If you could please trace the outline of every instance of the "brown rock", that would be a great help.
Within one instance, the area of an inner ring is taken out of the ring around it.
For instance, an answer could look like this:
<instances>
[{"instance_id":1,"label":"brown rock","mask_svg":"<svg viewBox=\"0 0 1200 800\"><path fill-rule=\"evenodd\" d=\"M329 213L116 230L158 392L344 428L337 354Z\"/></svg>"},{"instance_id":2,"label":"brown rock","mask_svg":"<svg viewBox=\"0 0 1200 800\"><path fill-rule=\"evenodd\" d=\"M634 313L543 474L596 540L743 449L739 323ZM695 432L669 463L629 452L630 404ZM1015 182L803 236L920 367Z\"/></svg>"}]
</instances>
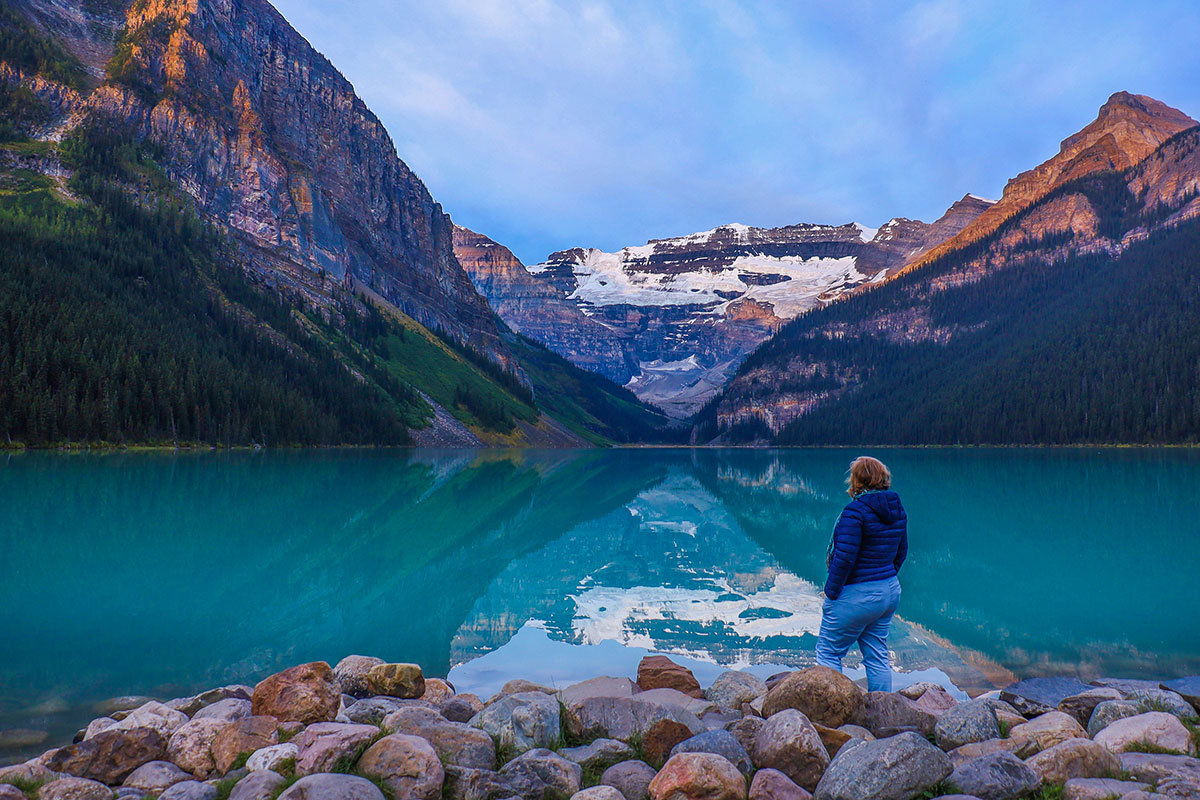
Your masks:
<instances>
[{"instance_id":1,"label":"brown rock","mask_svg":"<svg viewBox=\"0 0 1200 800\"><path fill-rule=\"evenodd\" d=\"M367 675L367 682L372 694L408 699L419 699L425 692L425 682L420 665L404 663L389 663L376 665L370 669Z\"/></svg>"},{"instance_id":2,"label":"brown rock","mask_svg":"<svg viewBox=\"0 0 1200 800\"><path fill-rule=\"evenodd\" d=\"M868 692L864 699L862 709L856 722L869 730L877 737L883 738L908 729L927 737L933 734L937 721L937 716L920 707L913 701L897 693L885 692Z\"/></svg>"},{"instance_id":3,"label":"brown rock","mask_svg":"<svg viewBox=\"0 0 1200 800\"><path fill-rule=\"evenodd\" d=\"M259 749L278 743L277 722L274 717L260 715L230 723L215 735L210 748L216 772L222 775L228 773L241 755L249 755Z\"/></svg>"},{"instance_id":4,"label":"brown rock","mask_svg":"<svg viewBox=\"0 0 1200 800\"><path fill-rule=\"evenodd\" d=\"M762 718L754 716L748 716L725 727L731 732L746 751L754 760L754 742L758 733L766 723Z\"/></svg>"},{"instance_id":5,"label":"brown rock","mask_svg":"<svg viewBox=\"0 0 1200 800\"><path fill-rule=\"evenodd\" d=\"M859 715L864 703L863 693L851 680L839 672L823 666L817 666L790 674L768 691L763 706L763 715L769 717L785 709L791 708L800 711L813 722L833 729L852 721Z\"/></svg>"},{"instance_id":6,"label":"brown rock","mask_svg":"<svg viewBox=\"0 0 1200 800\"><path fill-rule=\"evenodd\" d=\"M661 764L666 761L672 749L681 742L691 737L693 733L687 725L673 719L665 718L653 723L647 730L642 741L642 750L647 760L652 764Z\"/></svg>"},{"instance_id":7,"label":"brown rock","mask_svg":"<svg viewBox=\"0 0 1200 800\"><path fill-rule=\"evenodd\" d=\"M854 737L850 734L834 728L830 728L819 724L813 724L831 759L833 758L844 744Z\"/></svg>"},{"instance_id":8,"label":"brown rock","mask_svg":"<svg viewBox=\"0 0 1200 800\"><path fill-rule=\"evenodd\" d=\"M749 790L749 800L809 800L812 796L809 792L795 783L780 771L770 768L758 770L755 774Z\"/></svg>"},{"instance_id":9,"label":"brown rock","mask_svg":"<svg viewBox=\"0 0 1200 800\"><path fill-rule=\"evenodd\" d=\"M137 768L149 762L163 759L166 755L166 741L158 731L148 728L134 728L129 730L103 731L90 739L56 750L44 765L51 770L98 781L111 785L119 784Z\"/></svg>"},{"instance_id":10,"label":"brown rock","mask_svg":"<svg viewBox=\"0 0 1200 800\"><path fill-rule=\"evenodd\" d=\"M937 715L957 705L957 701L941 686L934 686L929 688L914 701L919 708Z\"/></svg>"},{"instance_id":11,"label":"brown rock","mask_svg":"<svg viewBox=\"0 0 1200 800\"><path fill-rule=\"evenodd\" d=\"M441 706L444 702L455 695L455 690L453 686L443 679L433 678L425 678L425 690L420 699L437 706Z\"/></svg>"},{"instance_id":12,"label":"brown rock","mask_svg":"<svg viewBox=\"0 0 1200 800\"><path fill-rule=\"evenodd\" d=\"M831 760L827 750L815 728L804 714L794 709L786 709L770 717L756 736L754 750L755 765L760 768L773 768L782 772L795 782L809 791L813 791Z\"/></svg>"},{"instance_id":13,"label":"brown rock","mask_svg":"<svg viewBox=\"0 0 1200 800\"><path fill-rule=\"evenodd\" d=\"M438 755L430 744L420 737L402 734L392 734L381 739L369 747L359 760L357 768L365 776L379 779L390 789L394 797L409 800L437 800L441 798L444 779L444 769Z\"/></svg>"},{"instance_id":14,"label":"brown rock","mask_svg":"<svg viewBox=\"0 0 1200 800\"><path fill-rule=\"evenodd\" d=\"M649 800L649 786L656 774L655 770L643 761L629 760L614 765L605 770L600 781L602 785L612 786L622 793L626 800Z\"/></svg>"},{"instance_id":15,"label":"brown rock","mask_svg":"<svg viewBox=\"0 0 1200 800\"><path fill-rule=\"evenodd\" d=\"M1120 692L1112 688L1098 687L1063 699L1058 706L1058 710L1070 715L1082 726L1086 728L1096 706L1107 700L1120 700L1124 698Z\"/></svg>"},{"instance_id":16,"label":"brown rock","mask_svg":"<svg viewBox=\"0 0 1200 800\"><path fill-rule=\"evenodd\" d=\"M1047 784L1062 784L1073 778L1105 778L1118 773L1121 769L1119 759L1102 745L1090 740L1081 738L1073 738L1050 747L1025 761Z\"/></svg>"},{"instance_id":17,"label":"brown rock","mask_svg":"<svg viewBox=\"0 0 1200 800\"><path fill-rule=\"evenodd\" d=\"M681 753L672 757L650 783L649 792L651 800L747 800L746 780L733 764L721 756L704 753Z\"/></svg>"},{"instance_id":18,"label":"brown rock","mask_svg":"<svg viewBox=\"0 0 1200 800\"><path fill-rule=\"evenodd\" d=\"M649 655L642 658L637 670L637 684L643 690L662 688L674 689L695 698L703 699L703 692L696 678L690 670L672 661L667 657L658 655Z\"/></svg>"},{"instance_id":19,"label":"brown rock","mask_svg":"<svg viewBox=\"0 0 1200 800\"><path fill-rule=\"evenodd\" d=\"M279 721L298 721L307 725L316 722L332 721L337 715L341 700L340 692L332 670L326 662L313 662L288 669L264 679L255 687L252 698L252 715L257 716L270 716Z\"/></svg>"}]
</instances>

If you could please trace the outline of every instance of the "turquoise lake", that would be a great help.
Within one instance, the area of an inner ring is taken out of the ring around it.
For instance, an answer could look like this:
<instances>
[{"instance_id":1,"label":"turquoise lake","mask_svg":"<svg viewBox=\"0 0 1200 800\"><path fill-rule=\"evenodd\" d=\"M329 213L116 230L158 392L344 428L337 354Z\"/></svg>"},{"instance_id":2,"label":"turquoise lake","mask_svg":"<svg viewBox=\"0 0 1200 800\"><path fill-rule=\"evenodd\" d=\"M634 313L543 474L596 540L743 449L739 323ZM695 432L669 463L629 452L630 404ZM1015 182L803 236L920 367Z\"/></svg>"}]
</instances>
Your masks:
<instances>
[{"instance_id":1,"label":"turquoise lake","mask_svg":"<svg viewBox=\"0 0 1200 800\"><path fill-rule=\"evenodd\" d=\"M180 696L223 683L249 683L292 664L359 653L422 664L429 675L449 675L460 689L486 695L512 676L562 684L598 674L631 674L647 650L677 655L708 680L726 665L748 667L763 674L812 663L829 531L845 499L842 480L853 450L629 450L578 451L342 451L0 456L0 731L45 731L46 742L0 751L0 764L66 741L96 713L95 703L116 695ZM972 692L1031 675L1170 677L1200 673L1200 453L1190 449L870 450L890 465L910 519L910 558L902 573L903 597L891 642L899 681L927 675Z\"/></svg>"}]
</instances>

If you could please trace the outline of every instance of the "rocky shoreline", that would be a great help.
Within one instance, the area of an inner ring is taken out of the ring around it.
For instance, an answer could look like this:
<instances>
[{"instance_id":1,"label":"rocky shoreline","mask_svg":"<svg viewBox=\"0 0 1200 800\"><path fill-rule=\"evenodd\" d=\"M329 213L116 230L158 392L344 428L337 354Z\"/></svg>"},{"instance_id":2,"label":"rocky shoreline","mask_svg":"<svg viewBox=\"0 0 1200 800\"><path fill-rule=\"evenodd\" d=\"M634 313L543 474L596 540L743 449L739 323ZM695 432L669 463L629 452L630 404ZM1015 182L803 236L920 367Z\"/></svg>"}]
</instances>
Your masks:
<instances>
[{"instance_id":1,"label":"rocky shoreline","mask_svg":"<svg viewBox=\"0 0 1200 800\"><path fill-rule=\"evenodd\" d=\"M351 655L331 668L325 661L299 665L266 678L255 687L232 685L165 702L149 701L94 720L69 744L0 771L0 800L375 800L806 800L910 800L914 798L1085 800L1200 799L1200 676L1166 682L1104 679L1087 684L1068 678L1033 678L960 704L937 684L920 683L895 692L868 692L843 675L819 666L762 680L746 672L728 671L703 688L689 670L663 656L646 656L635 678L599 677L558 690L515 679L490 699L456 691L446 680L424 677L420 666Z\"/></svg>"}]
</instances>

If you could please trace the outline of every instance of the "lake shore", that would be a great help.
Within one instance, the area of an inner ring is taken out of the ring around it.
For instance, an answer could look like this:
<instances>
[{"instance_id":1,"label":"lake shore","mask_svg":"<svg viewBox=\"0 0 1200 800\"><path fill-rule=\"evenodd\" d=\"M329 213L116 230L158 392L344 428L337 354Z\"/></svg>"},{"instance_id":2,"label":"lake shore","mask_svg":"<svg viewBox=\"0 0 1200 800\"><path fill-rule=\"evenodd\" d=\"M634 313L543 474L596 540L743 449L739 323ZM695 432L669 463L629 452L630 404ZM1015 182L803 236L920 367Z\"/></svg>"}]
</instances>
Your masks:
<instances>
[{"instance_id":1,"label":"lake shore","mask_svg":"<svg viewBox=\"0 0 1200 800\"><path fill-rule=\"evenodd\" d=\"M420 666L361 656L297 665L251 686L230 685L167 701L117 697L70 743L0 771L0 800L67 798L193 800L307 799L400 800L748 800L894 800L954 796L987 799L1200 797L1200 676L1168 681L1101 679L1086 685L1072 678L1031 678L961 703L937 683L917 683L895 692L868 692L848 678L822 666L782 673L764 680L746 672L727 670L703 687L690 670L662 655L644 656L634 677L598 677L556 689L514 677L489 699L458 692L446 680L425 677Z\"/></svg>"}]
</instances>

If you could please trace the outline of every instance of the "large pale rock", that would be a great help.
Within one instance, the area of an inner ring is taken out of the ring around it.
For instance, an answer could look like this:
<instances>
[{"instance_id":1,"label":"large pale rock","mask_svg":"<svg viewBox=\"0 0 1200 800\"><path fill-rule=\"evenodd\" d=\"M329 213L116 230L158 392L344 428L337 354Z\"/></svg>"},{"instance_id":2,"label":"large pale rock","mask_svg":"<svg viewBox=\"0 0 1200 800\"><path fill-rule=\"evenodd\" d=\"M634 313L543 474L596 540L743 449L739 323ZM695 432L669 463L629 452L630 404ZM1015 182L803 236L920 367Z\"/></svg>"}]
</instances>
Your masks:
<instances>
[{"instance_id":1,"label":"large pale rock","mask_svg":"<svg viewBox=\"0 0 1200 800\"><path fill-rule=\"evenodd\" d=\"M252 713L252 704L250 700L242 698L232 697L216 701L202 708L196 712L194 719L213 719L224 722L232 722L250 717Z\"/></svg>"},{"instance_id":2,"label":"large pale rock","mask_svg":"<svg viewBox=\"0 0 1200 800\"><path fill-rule=\"evenodd\" d=\"M361 774L381 780L391 791L395 798L409 800L437 800L441 797L444 779L444 769L436 752L427 741L418 737L404 734L392 734L381 739L369 747L359 760L357 767Z\"/></svg>"},{"instance_id":3,"label":"large pale rock","mask_svg":"<svg viewBox=\"0 0 1200 800\"><path fill-rule=\"evenodd\" d=\"M99 781L111 785L119 784L137 768L149 762L163 759L166 755L166 740L157 730L150 728L136 728L128 730L107 730L88 740L57 749L44 764L50 770Z\"/></svg>"},{"instance_id":4,"label":"large pale rock","mask_svg":"<svg viewBox=\"0 0 1200 800\"><path fill-rule=\"evenodd\" d=\"M302 778L279 795L279 800L385 800L385 797L378 787L365 778L349 775L324 773L312 775Z\"/></svg>"},{"instance_id":5,"label":"large pale rock","mask_svg":"<svg viewBox=\"0 0 1200 800\"><path fill-rule=\"evenodd\" d=\"M445 700L439 707L439 711L448 721L466 723L483 709L484 705L478 696L469 693L455 695Z\"/></svg>"},{"instance_id":6,"label":"large pale rock","mask_svg":"<svg viewBox=\"0 0 1200 800\"><path fill-rule=\"evenodd\" d=\"M788 708L772 715L755 738L754 752L755 764L760 768L773 768L782 772L799 785L810 791L815 788L830 761L829 755L815 728L805 715L797 710Z\"/></svg>"},{"instance_id":7,"label":"large pale rock","mask_svg":"<svg viewBox=\"0 0 1200 800\"><path fill-rule=\"evenodd\" d=\"M750 755L733 734L725 730L711 730L691 737L674 746L670 752L671 757L681 753L708 753L722 756L737 767L739 771L746 775L753 773L754 768Z\"/></svg>"},{"instance_id":8,"label":"large pale rock","mask_svg":"<svg viewBox=\"0 0 1200 800\"><path fill-rule=\"evenodd\" d=\"M1099 687L1091 689L1065 698L1058 704L1058 710L1068 714L1075 718L1082 726L1086 727L1096 706L1107 700L1122 700L1122 694L1115 689Z\"/></svg>"},{"instance_id":9,"label":"large pale rock","mask_svg":"<svg viewBox=\"0 0 1200 800\"><path fill-rule=\"evenodd\" d=\"M1196 710L1180 695L1173 691L1157 688L1159 689L1141 689L1130 693L1127 698L1141 707L1143 711L1157 711L1169 713L1182 720L1189 720L1197 716Z\"/></svg>"},{"instance_id":10,"label":"large pale rock","mask_svg":"<svg viewBox=\"0 0 1200 800\"><path fill-rule=\"evenodd\" d=\"M1041 780L1032 769L1011 753L996 752L959 765L948 778L948 783L961 792L985 800L1008 800L1025 797L1037 791L1041 785Z\"/></svg>"},{"instance_id":11,"label":"large pale rock","mask_svg":"<svg viewBox=\"0 0 1200 800\"><path fill-rule=\"evenodd\" d=\"M41 787L37 793L38 800L111 800L114 791L103 783L83 778L71 777L65 777L53 781ZM16 800L25 800L25 795L18 790L15 796Z\"/></svg>"},{"instance_id":12,"label":"large pale rock","mask_svg":"<svg viewBox=\"0 0 1200 800\"><path fill-rule=\"evenodd\" d=\"M272 771L256 770L250 772L236 783L230 795L228 800L273 800L280 785L284 783L284 777Z\"/></svg>"},{"instance_id":13,"label":"large pale rock","mask_svg":"<svg viewBox=\"0 0 1200 800\"><path fill-rule=\"evenodd\" d=\"M1008 739L990 739L985 741L966 744L953 750L948 753L955 767L981 756L1001 751L1015 753L1020 749L1021 743Z\"/></svg>"},{"instance_id":14,"label":"large pale rock","mask_svg":"<svg viewBox=\"0 0 1200 800\"><path fill-rule=\"evenodd\" d=\"M1050 711L1010 730L1009 737L1015 741L1022 743L1019 752L1023 755L1028 755L1051 747L1072 738L1086 738L1087 733L1071 715L1058 711Z\"/></svg>"},{"instance_id":15,"label":"large pale rock","mask_svg":"<svg viewBox=\"0 0 1200 800\"><path fill-rule=\"evenodd\" d=\"M1073 778L1104 778L1120 772L1120 763L1116 756L1099 743L1083 738L1073 738L1053 746L1027 759L1028 766L1036 772L1045 784L1062 784Z\"/></svg>"},{"instance_id":16,"label":"large pale rock","mask_svg":"<svg viewBox=\"0 0 1200 800\"><path fill-rule=\"evenodd\" d=\"M376 726L334 722L310 724L295 740L299 753L296 763L296 774L307 775L323 772L344 772L352 765L371 741L380 735L380 729Z\"/></svg>"},{"instance_id":17,"label":"large pale rock","mask_svg":"<svg viewBox=\"0 0 1200 800\"><path fill-rule=\"evenodd\" d=\"M1098 704L1094 709L1087 725L1088 735L1094 739L1099 732L1116 720L1135 716L1144 712L1137 703L1126 700L1106 700Z\"/></svg>"},{"instance_id":18,"label":"large pale rock","mask_svg":"<svg viewBox=\"0 0 1200 800\"><path fill-rule=\"evenodd\" d=\"M571 800L625 800L624 796L614 787L603 785L599 785L584 789L572 796Z\"/></svg>"},{"instance_id":19,"label":"large pale rock","mask_svg":"<svg viewBox=\"0 0 1200 800\"><path fill-rule=\"evenodd\" d=\"M138 728L147 728L155 730L166 740L177 729L189 720L187 715L170 708L164 704L156 701L150 701L130 712L122 719L106 729L110 731L131 730Z\"/></svg>"},{"instance_id":20,"label":"large pale rock","mask_svg":"<svg viewBox=\"0 0 1200 800\"><path fill-rule=\"evenodd\" d=\"M194 719L181 726L173 732L168 740L167 751L167 758L188 772L202 779L210 776L215 771L215 764L211 751L211 746L217 735L228 723L218 719Z\"/></svg>"},{"instance_id":21,"label":"large pale rock","mask_svg":"<svg viewBox=\"0 0 1200 800\"><path fill-rule=\"evenodd\" d=\"M824 666L815 666L786 676L767 692L763 706L763 715L768 718L788 708L800 711L814 723L834 728L856 720L864 708L864 697L860 689L848 678L839 672ZM896 697L910 703L907 698Z\"/></svg>"},{"instance_id":22,"label":"large pale rock","mask_svg":"<svg viewBox=\"0 0 1200 800\"><path fill-rule=\"evenodd\" d=\"M191 779L190 775L171 762L159 760L149 762L137 768L123 782L123 786L132 787L150 793L158 794L174 784Z\"/></svg>"},{"instance_id":23,"label":"large pale rock","mask_svg":"<svg viewBox=\"0 0 1200 800\"><path fill-rule=\"evenodd\" d=\"M1149 784L1108 778L1075 778L1066 781L1063 788L1062 800L1115 800L1126 797L1129 793L1140 791L1151 788Z\"/></svg>"},{"instance_id":24,"label":"large pale rock","mask_svg":"<svg viewBox=\"0 0 1200 800\"><path fill-rule=\"evenodd\" d=\"M559 700L566 707L576 704L587 698L594 697L630 697L641 690L631 679L624 677L601 676L570 685L558 693Z\"/></svg>"},{"instance_id":25,"label":"large pale rock","mask_svg":"<svg viewBox=\"0 0 1200 800\"><path fill-rule=\"evenodd\" d=\"M650 783L649 792L652 800L747 800L746 780L738 769L722 756L706 753L683 753L673 755Z\"/></svg>"},{"instance_id":26,"label":"large pale rock","mask_svg":"<svg viewBox=\"0 0 1200 800\"><path fill-rule=\"evenodd\" d=\"M1162 688L1176 692L1195 708L1196 714L1200 716L1200 676L1188 676L1161 683Z\"/></svg>"},{"instance_id":27,"label":"large pale rock","mask_svg":"<svg viewBox=\"0 0 1200 800\"><path fill-rule=\"evenodd\" d=\"M389 696L404 699L420 699L425 693L425 681L420 665L405 663L387 663L373 666L367 673L367 684L372 694Z\"/></svg>"},{"instance_id":28,"label":"large pale rock","mask_svg":"<svg viewBox=\"0 0 1200 800\"><path fill-rule=\"evenodd\" d=\"M347 694L357 698L366 697L372 694L367 678L369 671L375 666L385 664L383 660L375 657L358 655L349 655L339 661L333 669L334 679L340 693Z\"/></svg>"},{"instance_id":29,"label":"large pale rock","mask_svg":"<svg viewBox=\"0 0 1200 800\"><path fill-rule=\"evenodd\" d=\"M640 661L637 672L637 685L643 690L662 688L674 689L696 698L703 698L703 692L698 681L690 670L661 655L647 655Z\"/></svg>"},{"instance_id":30,"label":"large pale rock","mask_svg":"<svg viewBox=\"0 0 1200 800\"><path fill-rule=\"evenodd\" d=\"M720 674L704 692L705 699L727 708L740 709L743 703L748 703L767 693L765 682L753 674L738 670L729 670Z\"/></svg>"},{"instance_id":31,"label":"large pale rock","mask_svg":"<svg viewBox=\"0 0 1200 800\"><path fill-rule=\"evenodd\" d=\"M1166 793L1169 788L1179 789L1177 793L1192 800L1195 794L1200 794L1200 759L1178 755L1127 752L1119 755L1122 771L1133 779L1157 784L1158 791ZM1189 791L1193 797L1188 797Z\"/></svg>"},{"instance_id":32,"label":"large pale rock","mask_svg":"<svg viewBox=\"0 0 1200 800\"><path fill-rule=\"evenodd\" d=\"M90 721L85 730L84 739L90 739L99 733L108 729L117 723L117 720L107 716L97 718Z\"/></svg>"},{"instance_id":33,"label":"large pale rock","mask_svg":"<svg viewBox=\"0 0 1200 800\"><path fill-rule=\"evenodd\" d=\"M1001 731L994 708L989 700L975 700L957 705L943 712L935 726L935 737L937 745L947 752L966 744L1001 738Z\"/></svg>"},{"instance_id":34,"label":"large pale rock","mask_svg":"<svg viewBox=\"0 0 1200 800\"><path fill-rule=\"evenodd\" d=\"M499 747L519 754L533 749L553 747L561 738L560 705L555 697L539 692L527 692L511 695L506 695L477 714L468 724L484 731L498 742Z\"/></svg>"},{"instance_id":35,"label":"large pale rock","mask_svg":"<svg viewBox=\"0 0 1200 800\"><path fill-rule=\"evenodd\" d=\"M647 800L649 796L649 786L656 774L655 770L644 762L636 760L629 760L614 765L605 770L600 779L600 784L611 786L619 790L626 800Z\"/></svg>"},{"instance_id":36,"label":"large pale rock","mask_svg":"<svg viewBox=\"0 0 1200 800\"><path fill-rule=\"evenodd\" d=\"M579 765L566 759L547 749L540 748L527 751L503 766L500 771L500 775L516 794L525 800L567 800L580 790L582 770Z\"/></svg>"},{"instance_id":37,"label":"large pale rock","mask_svg":"<svg viewBox=\"0 0 1200 800\"><path fill-rule=\"evenodd\" d=\"M273 716L279 721L298 721L307 725L318 722L333 721L340 707L341 696L332 670L326 662L313 662L296 666L270 676L255 686L252 699L252 712L254 716Z\"/></svg>"},{"instance_id":38,"label":"large pale rock","mask_svg":"<svg viewBox=\"0 0 1200 800\"><path fill-rule=\"evenodd\" d=\"M1065 698L1085 692L1092 687L1073 678L1055 677L1042 677L1026 679L1012 684L1001 690L1000 699L1012 705L1018 712L1027 716L1034 716L1056 710L1058 706Z\"/></svg>"},{"instance_id":39,"label":"large pale rock","mask_svg":"<svg viewBox=\"0 0 1200 800\"><path fill-rule=\"evenodd\" d=\"M194 780L186 780L173 785L159 795L158 800L217 800L219 794L217 786Z\"/></svg>"},{"instance_id":40,"label":"large pale rock","mask_svg":"<svg viewBox=\"0 0 1200 800\"><path fill-rule=\"evenodd\" d=\"M557 751L562 757L579 764L585 770L599 770L632 758L635 750L627 744L615 739L598 739L588 744L576 747L562 748Z\"/></svg>"},{"instance_id":41,"label":"large pale rock","mask_svg":"<svg viewBox=\"0 0 1200 800\"><path fill-rule=\"evenodd\" d=\"M383 729L388 732L404 733L419 736L429 741L445 764L480 770L492 770L496 765L496 748L492 737L482 730L463 723L450 722L435 714L425 718L419 714L403 711L390 715L384 720Z\"/></svg>"},{"instance_id":42,"label":"large pale rock","mask_svg":"<svg viewBox=\"0 0 1200 800\"><path fill-rule=\"evenodd\" d=\"M42 783L56 778L56 773L37 761L31 760L23 763L0 767L0 784L16 781L31 783Z\"/></svg>"},{"instance_id":43,"label":"large pale rock","mask_svg":"<svg viewBox=\"0 0 1200 800\"><path fill-rule=\"evenodd\" d=\"M673 720L682 724L690 730L693 735L708 729L694 714L674 706L657 704L641 700L639 694L632 697L588 697L566 708L566 727L572 736L581 740L591 740L597 738L612 738L627 742L636 737L644 737L655 723L661 720Z\"/></svg>"},{"instance_id":44,"label":"large pale rock","mask_svg":"<svg viewBox=\"0 0 1200 800\"><path fill-rule=\"evenodd\" d=\"M756 772L750 786L749 793L749 800L809 800L812 796L808 791L796 784L780 771L773 769L761 769Z\"/></svg>"},{"instance_id":45,"label":"large pale rock","mask_svg":"<svg viewBox=\"0 0 1200 800\"><path fill-rule=\"evenodd\" d=\"M1095 741L1112 751L1118 753L1133 749L1138 745L1145 744L1187 755L1195 752L1195 745L1187 728L1173 715L1163 712L1149 712L1118 720L1107 726L1096 735Z\"/></svg>"},{"instance_id":46,"label":"large pale rock","mask_svg":"<svg viewBox=\"0 0 1200 800\"><path fill-rule=\"evenodd\" d=\"M227 724L215 735L210 748L216 770L219 774L227 774L243 753L247 758L258 749L279 743L275 717L265 716L253 716L246 719Z\"/></svg>"},{"instance_id":47,"label":"large pale rock","mask_svg":"<svg viewBox=\"0 0 1200 800\"><path fill-rule=\"evenodd\" d=\"M917 706L915 702L897 693L885 692L868 692L863 699L863 705L856 722L869 730L877 737L886 737L899 732L912 731L927 737L933 735L938 717L931 713Z\"/></svg>"},{"instance_id":48,"label":"large pale rock","mask_svg":"<svg viewBox=\"0 0 1200 800\"><path fill-rule=\"evenodd\" d=\"M277 772L283 772L286 765L294 767L299 756L299 746L293 742L287 742L262 748L254 752L246 761L246 768L252 771L260 771L267 770Z\"/></svg>"},{"instance_id":49,"label":"large pale rock","mask_svg":"<svg viewBox=\"0 0 1200 800\"><path fill-rule=\"evenodd\" d=\"M953 770L949 757L920 734L905 731L895 736L870 742L850 741L839 753L826 770L814 793L814 800L908 800L936 788Z\"/></svg>"}]
</instances>

